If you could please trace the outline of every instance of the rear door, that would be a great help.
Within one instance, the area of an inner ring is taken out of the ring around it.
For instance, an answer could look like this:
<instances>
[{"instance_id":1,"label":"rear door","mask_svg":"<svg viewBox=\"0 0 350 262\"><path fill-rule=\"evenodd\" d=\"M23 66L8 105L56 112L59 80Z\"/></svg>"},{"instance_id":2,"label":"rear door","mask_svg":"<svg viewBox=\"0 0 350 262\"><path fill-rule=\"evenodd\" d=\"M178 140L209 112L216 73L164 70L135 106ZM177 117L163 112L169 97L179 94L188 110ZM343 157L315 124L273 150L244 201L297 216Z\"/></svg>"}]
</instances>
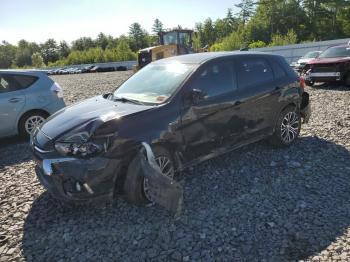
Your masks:
<instances>
[{"instance_id":1,"label":"rear door","mask_svg":"<svg viewBox=\"0 0 350 262\"><path fill-rule=\"evenodd\" d=\"M274 74L269 60L263 56L242 56L237 58L235 63L236 67L237 79L238 87L237 96L240 97L240 108L239 108L242 119L244 119L244 125L241 131L244 135L244 139L251 139L270 132L271 128L271 120L274 116L280 95L280 86L277 85L274 79Z\"/></svg>"},{"instance_id":2,"label":"rear door","mask_svg":"<svg viewBox=\"0 0 350 262\"><path fill-rule=\"evenodd\" d=\"M5 74L1 73L0 76L0 137L4 136L15 135L17 126L16 125L18 117L25 105L25 96L20 83L10 74Z\"/></svg>"}]
</instances>

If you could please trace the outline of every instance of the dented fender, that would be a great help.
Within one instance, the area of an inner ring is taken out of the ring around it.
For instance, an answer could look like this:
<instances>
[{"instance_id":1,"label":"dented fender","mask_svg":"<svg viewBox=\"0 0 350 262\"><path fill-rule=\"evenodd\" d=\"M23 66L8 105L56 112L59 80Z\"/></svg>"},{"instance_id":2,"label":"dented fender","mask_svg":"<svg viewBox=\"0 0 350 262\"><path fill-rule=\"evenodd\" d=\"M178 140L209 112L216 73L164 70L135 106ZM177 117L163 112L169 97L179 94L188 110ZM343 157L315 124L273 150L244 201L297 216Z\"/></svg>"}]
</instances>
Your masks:
<instances>
[{"instance_id":1,"label":"dented fender","mask_svg":"<svg viewBox=\"0 0 350 262\"><path fill-rule=\"evenodd\" d=\"M169 177L163 175L160 169L155 160L155 158L150 145L145 142L141 142L141 147L137 154L133 160L130 165L131 171L132 173L144 178L148 180L149 189L149 193L151 197L152 202L158 204L175 215L176 216L180 214L182 210L183 204L183 189L180 184Z\"/></svg>"}]
</instances>

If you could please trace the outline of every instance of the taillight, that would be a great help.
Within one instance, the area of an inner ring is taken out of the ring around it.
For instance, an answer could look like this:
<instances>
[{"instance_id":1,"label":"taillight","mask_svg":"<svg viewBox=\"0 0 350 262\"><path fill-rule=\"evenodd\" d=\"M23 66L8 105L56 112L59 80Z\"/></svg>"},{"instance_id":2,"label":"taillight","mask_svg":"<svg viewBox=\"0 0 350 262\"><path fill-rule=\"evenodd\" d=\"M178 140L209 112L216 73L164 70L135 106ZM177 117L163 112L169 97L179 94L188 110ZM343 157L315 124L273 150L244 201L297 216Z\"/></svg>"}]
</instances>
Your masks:
<instances>
[{"instance_id":1,"label":"taillight","mask_svg":"<svg viewBox=\"0 0 350 262\"><path fill-rule=\"evenodd\" d=\"M63 91L61 87L60 87L58 83L54 82L55 83L51 86L50 90L57 95L58 98L62 98L63 96Z\"/></svg>"},{"instance_id":2,"label":"taillight","mask_svg":"<svg viewBox=\"0 0 350 262\"><path fill-rule=\"evenodd\" d=\"M300 76L299 78L300 86L303 90L305 87L305 80L303 76Z\"/></svg>"}]
</instances>

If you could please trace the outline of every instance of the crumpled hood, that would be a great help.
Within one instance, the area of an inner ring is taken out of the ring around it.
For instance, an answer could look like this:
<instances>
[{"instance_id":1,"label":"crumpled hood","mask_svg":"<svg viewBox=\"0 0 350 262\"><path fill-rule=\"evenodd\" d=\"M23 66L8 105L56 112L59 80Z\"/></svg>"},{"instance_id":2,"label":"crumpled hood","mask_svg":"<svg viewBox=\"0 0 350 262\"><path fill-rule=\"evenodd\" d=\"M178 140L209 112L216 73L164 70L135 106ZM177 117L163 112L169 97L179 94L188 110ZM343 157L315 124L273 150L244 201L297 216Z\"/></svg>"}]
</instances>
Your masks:
<instances>
[{"instance_id":1,"label":"crumpled hood","mask_svg":"<svg viewBox=\"0 0 350 262\"><path fill-rule=\"evenodd\" d=\"M338 63L350 61L350 57L339 57L337 58L320 58L314 59L308 62L310 63L307 64L321 64Z\"/></svg>"},{"instance_id":2,"label":"crumpled hood","mask_svg":"<svg viewBox=\"0 0 350 262\"><path fill-rule=\"evenodd\" d=\"M153 108L153 106L138 105L129 103L117 102L103 98L103 96L97 96L73 105L62 109L47 119L47 121L41 126L40 130L52 139L56 138L70 130L90 121L95 119L102 123L106 122L113 119L117 119L122 117L140 112Z\"/></svg>"}]
</instances>

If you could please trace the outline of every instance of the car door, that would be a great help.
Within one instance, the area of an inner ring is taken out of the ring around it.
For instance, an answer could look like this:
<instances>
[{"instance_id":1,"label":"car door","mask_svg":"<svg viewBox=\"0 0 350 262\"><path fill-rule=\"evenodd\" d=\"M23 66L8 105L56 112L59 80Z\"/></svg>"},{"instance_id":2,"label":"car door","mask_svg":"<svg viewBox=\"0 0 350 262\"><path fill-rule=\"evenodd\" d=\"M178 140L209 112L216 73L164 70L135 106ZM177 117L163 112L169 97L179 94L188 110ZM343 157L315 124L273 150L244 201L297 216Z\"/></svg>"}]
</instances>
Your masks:
<instances>
[{"instance_id":1,"label":"car door","mask_svg":"<svg viewBox=\"0 0 350 262\"><path fill-rule=\"evenodd\" d=\"M230 59L225 61L211 62L199 68L193 77L189 80L184 93L184 103L181 112L181 128L184 144L186 145L185 154L186 161L190 161L202 156L210 154L222 145L223 141L231 135L232 128L234 128L236 122L233 117L233 112L236 105L235 93L236 89L235 73L233 68L234 64ZM198 101L188 98L188 94L192 94L193 90L202 92L202 96Z\"/></svg>"},{"instance_id":2,"label":"car door","mask_svg":"<svg viewBox=\"0 0 350 262\"><path fill-rule=\"evenodd\" d=\"M16 125L18 117L25 105L25 96L19 84L11 74L7 74L1 73L0 76L0 136L2 137L4 136L15 135L17 126Z\"/></svg>"},{"instance_id":3,"label":"car door","mask_svg":"<svg viewBox=\"0 0 350 262\"><path fill-rule=\"evenodd\" d=\"M244 134L243 139L253 139L266 134L271 130L271 119L273 118L280 95L280 87L275 83L272 69L268 60L262 56L241 56L236 59L235 64L238 87L237 94L240 98L240 111L241 117L245 120L243 128L240 132Z\"/></svg>"}]
</instances>

